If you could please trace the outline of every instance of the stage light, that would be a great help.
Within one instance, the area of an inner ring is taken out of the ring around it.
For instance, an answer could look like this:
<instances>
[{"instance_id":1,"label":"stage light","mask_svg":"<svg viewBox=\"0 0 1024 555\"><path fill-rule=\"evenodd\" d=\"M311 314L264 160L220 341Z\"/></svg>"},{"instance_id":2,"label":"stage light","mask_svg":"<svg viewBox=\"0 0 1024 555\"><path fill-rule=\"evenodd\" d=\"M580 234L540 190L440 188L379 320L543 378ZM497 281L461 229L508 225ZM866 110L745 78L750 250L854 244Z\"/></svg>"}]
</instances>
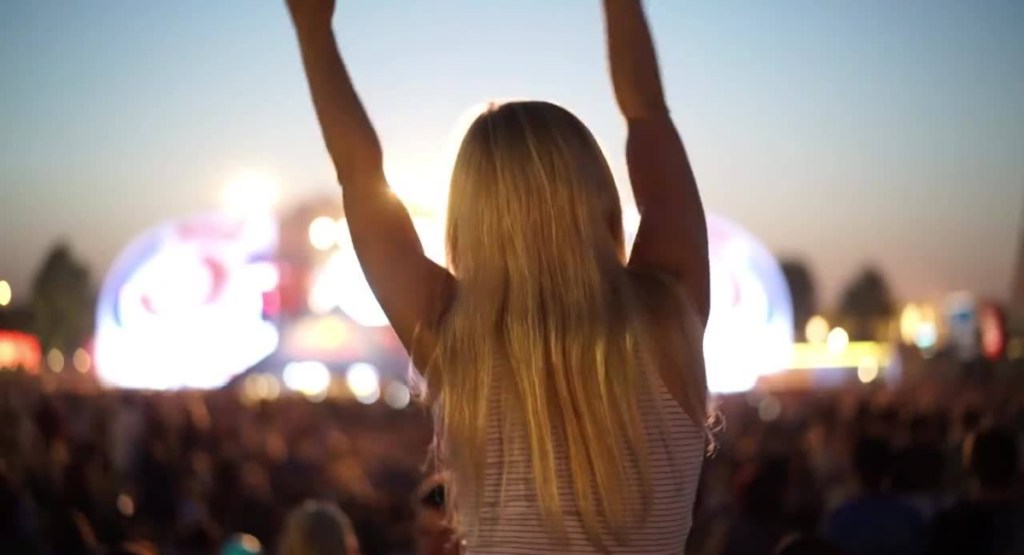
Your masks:
<instances>
[{"instance_id":1,"label":"stage light","mask_svg":"<svg viewBox=\"0 0 1024 555\"><path fill-rule=\"evenodd\" d=\"M917 328L914 341L917 347L922 350L928 350L936 346L938 335L937 325L933 322L922 322Z\"/></svg>"},{"instance_id":2,"label":"stage light","mask_svg":"<svg viewBox=\"0 0 1024 555\"><path fill-rule=\"evenodd\" d=\"M357 362L349 366L346 373L346 382L353 395L361 402L365 404L371 404L377 400L380 396L379 372L376 367L371 364L364 362Z\"/></svg>"},{"instance_id":3,"label":"stage light","mask_svg":"<svg viewBox=\"0 0 1024 555\"><path fill-rule=\"evenodd\" d=\"M265 295L276 286L276 270L270 262L277 248L277 223L272 217L251 214L244 217L213 213L176 220L147 231L124 250L107 273L97 305L96 334L91 363L103 384L120 387L146 389L217 388L272 353L278 344L278 327L266 318Z\"/></svg>"},{"instance_id":4,"label":"stage light","mask_svg":"<svg viewBox=\"0 0 1024 555\"><path fill-rule=\"evenodd\" d=\"M877 358L871 357L864 357L858 366L857 373L858 379L863 383L867 384L875 380L879 374L879 362Z\"/></svg>"},{"instance_id":5,"label":"stage light","mask_svg":"<svg viewBox=\"0 0 1024 555\"><path fill-rule=\"evenodd\" d=\"M848 347L850 342L848 332L841 327L834 328L828 333L826 341L828 351L834 355L838 355L844 352Z\"/></svg>"},{"instance_id":6,"label":"stage light","mask_svg":"<svg viewBox=\"0 0 1024 555\"><path fill-rule=\"evenodd\" d=\"M400 410L405 408L410 404L411 396L409 388L403 384L398 382L391 382L385 387L384 394L385 403L396 410Z\"/></svg>"},{"instance_id":7,"label":"stage light","mask_svg":"<svg viewBox=\"0 0 1024 555\"><path fill-rule=\"evenodd\" d=\"M255 170L248 170L239 173L228 180L224 187L223 194L223 201L229 211L242 214L253 213L268 213L272 211L278 199L280 187L276 179L268 173Z\"/></svg>"},{"instance_id":8,"label":"stage light","mask_svg":"<svg viewBox=\"0 0 1024 555\"><path fill-rule=\"evenodd\" d=\"M90 369L92 362L91 357L88 352L83 349L79 348L74 353L72 358L73 364L76 370L81 373L86 373Z\"/></svg>"},{"instance_id":9,"label":"stage light","mask_svg":"<svg viewBox=\"0 0 1024 555\"><path fill-rule=\"evenodd\" d=\"M12 300L12 289L8 281L4 280L0 280L0 307L5 307L9 305Z\"/></svg>"},{"instance_id":10,"label":"stage light","mask_svg":"<svg viewBox=\"0 0 1024 555\"><path fill-rule=\"evenodd\" d=\"M309 225L308 232L310 243L315 249L322 251L328 250L335 246L336 242L336 226L334 220L325 216L321 216L314 219Z\"/></svg>"},{"instance_id":11,"label":"stage light","mask_svg":"<svg viewBox=\"0 0 1024 555\"><path fill-rule=\"evenodd\" d=\"M918 329L924 320L922 311L915 303L910 303L902 310L899 321L900 335L903 342L909 345L915 343L916 334Z\"/></svg>"},{"instance_id":12,"label":"stage light","mask_svg":"<svg viewBox=\"0 0 1024 555\"><path fill-rule=\"evenodd\" d=\"M261 373L248 375L244 381L242 391L244 400L250 401L273 400L279 397L281 384L275 376L271 374Z\"/></svg>"},{"instance_id":13,"label":"stage light","mask_svg":"<svg viewBox=\"0 0 1024 555\"><path fill-rule=\"evenodd\" d=\"M47 355L47 362L49 369L55 373L60 373L63 369L65 365L65 359L63 353L59 350L54 348L49 351Z\"/></svg>"},{"instance_id":14,"label":"stage light","mask_svg":"<svg viewBox=\"0 0 1024 555\"><path fill-rule=\"evenodd\" d=\"M731 221L709 214L708 222L711 288L711 310L704 340L704 351L708 386L711 391L725 393L745 391L753 388L759 377L776 373L787 368L792 356L793 332L792 304L787 284L777 260L753 235Z\"/></svg>"},{"instance_id":15,"label":"stage light","mask_svg":"<svg viewBox=\"0 0 1024 555\"><path fill-rule=\"evenodd\" d=\"M830 327L828 321L823 317L819 315L815 315L808 320L805 327L805 335L807 342L814 344L822 344L826 343Z\"/></svg>"},{"instance_id":16,"label":"stage light","mask_svg":"<svg viewBox=\"0 0 1024 555\"><path fill-rule=\"evenodd\" d=\"M283 379L285 386L310 398L322 398L326 393L330 385L331 379L330 371L322 362L314 361L289 362L283 369Z\"/></svg>"}]
</instances>

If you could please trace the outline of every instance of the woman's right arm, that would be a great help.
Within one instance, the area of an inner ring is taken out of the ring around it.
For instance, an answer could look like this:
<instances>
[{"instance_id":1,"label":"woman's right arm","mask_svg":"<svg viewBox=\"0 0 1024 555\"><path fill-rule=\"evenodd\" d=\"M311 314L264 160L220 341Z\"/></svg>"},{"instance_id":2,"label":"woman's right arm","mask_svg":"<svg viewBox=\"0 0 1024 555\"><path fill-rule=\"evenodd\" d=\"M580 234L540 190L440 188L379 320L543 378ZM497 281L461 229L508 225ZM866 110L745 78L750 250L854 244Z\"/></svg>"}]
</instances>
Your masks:
<instances>
[{"instance_id":1,"label":"woman's right arm","mask_svg":"<svg viewBox=\"0 0 1024 555\"><path fill-rule=\"evenodd\" d=\"M444 269L426 257L408 211L390 189L384 173L382 149L377 135L356 92L337 46L331 24L334 8L334 0L288 0L311 95L326 146L334 164L343 195L343 205L354 248L366 278L396 333L410 353L432 350L430 335L430 325L437 320L454 285L454 278Z\"/></svg>"},{"instance_id":2,"label":"woman's right arm","mask_svg":"<svg viewBox=\"0 0 1024 555\"><path fill-rule=\"evenodd\" d=\"M617 103L628 124L627 161L632 189L640 214L640 224L629 261L629 268L669 275L680 284L693 304L702 323L706 324L710 308L710 286L707 229L706 219L694 175L681 140L666 106L653 43L640 0L603 0L612 80Z\"/></svg>"}]
</instances>

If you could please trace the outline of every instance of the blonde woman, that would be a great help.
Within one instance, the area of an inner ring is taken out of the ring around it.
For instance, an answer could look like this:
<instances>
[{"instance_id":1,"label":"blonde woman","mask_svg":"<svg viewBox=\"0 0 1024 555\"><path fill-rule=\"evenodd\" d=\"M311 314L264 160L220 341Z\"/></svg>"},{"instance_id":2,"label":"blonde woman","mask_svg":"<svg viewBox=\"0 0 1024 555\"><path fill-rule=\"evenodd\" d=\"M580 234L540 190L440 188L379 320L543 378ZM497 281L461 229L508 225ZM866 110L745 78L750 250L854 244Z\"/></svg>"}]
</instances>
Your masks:
<instances>
[{"instance_id":1,"label":"blonde woman","mask_svg":"<svg viewBox=\"0 0 1024 555\"><path fill-rule=\"evenodd\" d=\"M447 227L448 269L434 264L424 254L406 209L390 191L383 172L381 147L339 55L330 25L334 0L288 0L314 103L342 190L346 217L361 265L390 322L425 378L435 418L440 461L451 474L449 511L469 553L682 553L689 533L695 490L706 446L706 384L701 346L710 303L706 223L692 169L666 107L650 33L639 0L605 0L604 6L612 80L618 104L628 126L627 162L641 221L632 251L626 257L619 197L607 163L589 129L567 110L543 101L494 104L471 124L458 152L451 178Z\"/></svg>"}]
</instances>

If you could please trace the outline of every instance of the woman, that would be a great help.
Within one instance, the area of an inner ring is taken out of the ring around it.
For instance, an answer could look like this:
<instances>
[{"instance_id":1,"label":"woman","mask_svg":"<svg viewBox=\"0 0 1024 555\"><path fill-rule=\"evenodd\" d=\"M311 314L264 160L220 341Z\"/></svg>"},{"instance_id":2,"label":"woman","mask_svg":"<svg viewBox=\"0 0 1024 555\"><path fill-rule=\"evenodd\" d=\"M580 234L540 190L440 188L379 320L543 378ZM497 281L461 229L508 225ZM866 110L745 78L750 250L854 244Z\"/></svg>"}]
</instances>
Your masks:
<instances>
[{"instance_id":1,"label":"woman","mask_svg":"<svg viewBox=\"0 0 1024 555\"><path fill-rule=\"evenodd\" d=\"M386 184L379 141L349 79L332 35L333 0L288 0L314 102L342 190L346 217L361 265L381 305L417 367L423 368L435 417L440 460L451 473L451 511L468 553L682 553L689 530L694 494L705 447L706 389L701 344L710 303L706 223L692 170L665 104L652 42L639 0L605 0L604 7L615 96L628 125L627 156L631 182L642 219L627 263L618 194L608 165L589 130L568 111L547 102L516 102L492 107L473 122L462 143L452 172L447 228L448 270L425 257L409 216Z\"/></svg>"}]
</instances>

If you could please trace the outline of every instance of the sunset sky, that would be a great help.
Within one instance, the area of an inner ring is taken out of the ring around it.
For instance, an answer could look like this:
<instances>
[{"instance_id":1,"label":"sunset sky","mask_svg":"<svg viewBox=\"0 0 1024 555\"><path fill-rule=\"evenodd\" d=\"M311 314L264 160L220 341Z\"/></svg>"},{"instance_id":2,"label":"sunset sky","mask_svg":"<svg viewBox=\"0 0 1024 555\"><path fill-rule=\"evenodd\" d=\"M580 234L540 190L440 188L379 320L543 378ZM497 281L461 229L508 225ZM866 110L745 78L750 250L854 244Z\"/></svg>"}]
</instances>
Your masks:
<instances>
[{"instance_id":1,"label":"sunset sky","mask_svg":"<svg viewBox=\"0 0 1024 555\"><path fill-rule=\"evenodd\" d=\"M997 297L1006 297L1024 210L1024 2L1011 0L703 1L648 0L671 110L686 142L709 209L740 222L780 255L803 257L811 266L827 303L865 263L881 267L902 299L924 299L962 288ZM86 1L16 0L0 3L0 279L9 279L17 296L26 292L39 261L52 242L65 237L99 276L131 237L168 217L216 208L226 179L250 168L272 174L283 184L283 206L336 190L321 141L283 2L267 0ZM565 104L593 128L622 177L624 128L614 106L606 69L599 0L341 0L334 27L358 88L380 133L395 184L406 189L444 186L426 177L439 162L455 121L473 104L492 98L546 98Z\"/></svg>"}]
</instances>

